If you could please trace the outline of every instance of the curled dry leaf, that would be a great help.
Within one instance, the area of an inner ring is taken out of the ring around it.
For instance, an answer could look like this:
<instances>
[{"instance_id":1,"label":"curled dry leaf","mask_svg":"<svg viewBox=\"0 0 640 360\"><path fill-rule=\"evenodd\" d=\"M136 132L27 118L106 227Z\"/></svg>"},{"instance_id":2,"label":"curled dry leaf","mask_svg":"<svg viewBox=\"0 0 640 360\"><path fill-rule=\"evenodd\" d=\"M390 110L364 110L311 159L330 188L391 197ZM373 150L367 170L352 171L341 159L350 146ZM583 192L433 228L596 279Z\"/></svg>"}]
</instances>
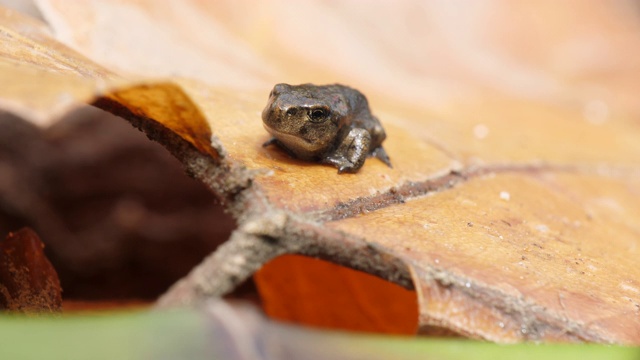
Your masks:
<instances>
[{"instance_id":1,"label":"curled dry leaf","mask_svg":"<svg viewBox=\"0 0 640 360\"><path fill-rule=\"evenodd\" d=\"M92 90L101 94L94 104L129 120L178 157L192 175L208 184L240 222L230 239L160 300L162 306L186 304L228 292L274 257L290 253L317 257L373 274L417 291L421 331L444 330L496 341L547 340L640 343L640 291L638 257L640 150L637 125L640 43L637 18L623 14L624 0L609 6L597 1L574 4L482 2L485 7L465 6L467 17L460 20L457 5L431 3L371 4L364 13L359 3L332 7L320 1L301 5L282 2L257 6L250 11L236 3L175 2L164 8L150 1L124 2L96 1L75 4L71 10L65 1L41 1L44 13L61 38L116 72L163 76L175 74L192 77L134 84L134 78L113 76L37 31L19 32L32 23L22 19L3 25L2 39L18 33L24 41L5 45L0 55L2 76L17 74L13 80L29 86L30 99L16 89L0 93L14 105L6 107L34 120L51 115L42 109L52 105L49 94L69 93L74 101L88 101ZM368 94L373 112L382 119L389 136L384 146L394 161L393 170L371 158L358 173L338 176L333 168L294 160L278 149L260 147L267 138L259 118L272 83L281 82L346 82ZM42 93L32 82L40 75L56 77ZM308 26L309 18L293 14L314 14L314 21L332 26ZM75 70L60 69L60 63L78 64ZM64 92L68 86L90 91ZM592 63L579 62L586 52ZM18 57L14 48L27 49Z\"/></svg>"},{"instance_id":2,"label":"curled dry leaf","mask_svg":"<svg viewBox=\"0 0 640 360\"><path fill-rule=\"evenodd\" d=\"M41 125L47 125L65 113L78 106L78 101L88 101L117 82L113 74L52 39L46 26L34 20L4 8L0 8L0 18L3 41L0 45L0 81L4 84L0 89L0 104L4 110L11 111Z\"/></svg>"}]
</instances>

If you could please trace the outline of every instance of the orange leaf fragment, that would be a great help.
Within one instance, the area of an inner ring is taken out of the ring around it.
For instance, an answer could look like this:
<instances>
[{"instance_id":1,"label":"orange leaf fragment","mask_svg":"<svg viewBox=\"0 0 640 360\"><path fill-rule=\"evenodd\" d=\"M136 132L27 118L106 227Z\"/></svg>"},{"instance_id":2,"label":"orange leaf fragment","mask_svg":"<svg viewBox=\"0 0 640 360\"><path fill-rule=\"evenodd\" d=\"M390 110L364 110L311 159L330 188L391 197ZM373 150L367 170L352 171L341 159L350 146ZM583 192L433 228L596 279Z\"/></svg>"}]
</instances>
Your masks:
<instances>
[{"instance_id":1,"label":"orange leaf fragment","mask_svg":"<svg viewBox=\"0 0 640 360\"><path fill-rule=\"evenodd\" d=\"M417 295L415 291L411 291L368 274L320 260L294 255L285 255L275 259L268 263L254 275L258 287L265 312L272 318L326 328L383 333L411 335L415 333L418 325L418 312Z\"/></svg>"}]
</instances>

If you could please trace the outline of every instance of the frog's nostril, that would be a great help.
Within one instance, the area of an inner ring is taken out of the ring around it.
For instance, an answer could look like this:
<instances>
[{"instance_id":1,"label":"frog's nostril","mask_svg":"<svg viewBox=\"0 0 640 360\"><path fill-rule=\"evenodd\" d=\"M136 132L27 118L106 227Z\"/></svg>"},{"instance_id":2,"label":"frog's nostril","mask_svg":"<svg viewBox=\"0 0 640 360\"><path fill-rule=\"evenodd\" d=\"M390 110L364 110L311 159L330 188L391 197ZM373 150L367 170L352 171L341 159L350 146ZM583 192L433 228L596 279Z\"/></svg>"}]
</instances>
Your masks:
<instances>
[{"instance_id":1,"label":"frog's nostril","mask_svg":"<svg viewBox=\"0 0 640 360\"><path fill-rule=\"evenodd\" d=\"M292 107L293 108L288 108L285 113L286 113L287 116L295 116L297 113L297 109Z\"/></svg>"}]
</instances>

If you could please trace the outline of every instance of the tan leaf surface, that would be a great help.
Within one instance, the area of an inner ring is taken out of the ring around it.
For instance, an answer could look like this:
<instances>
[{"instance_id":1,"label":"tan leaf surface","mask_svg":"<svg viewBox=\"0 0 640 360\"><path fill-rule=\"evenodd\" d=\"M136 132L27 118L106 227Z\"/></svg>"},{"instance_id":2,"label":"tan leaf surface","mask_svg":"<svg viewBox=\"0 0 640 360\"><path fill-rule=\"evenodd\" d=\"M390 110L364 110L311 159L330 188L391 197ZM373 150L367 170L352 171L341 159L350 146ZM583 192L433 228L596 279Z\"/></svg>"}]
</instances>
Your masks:
<instances>
[{"instance_id":1,"label":"tan leaf surface","mask_svg":"<svg viewBox=\"0 0 640 360\"><path fill-rule=\"evenodd\" d=\"M3 108L14 112L41 125L48 125L54 119L77 105L78 101L89 102L99 91L103 91L110 85L115 85L115 80L110 72L69 49L53 39L45 25L15 12L0 8L0 31L2 38L0 45L0 81L3 85L0 89L0 103Z\"/></svg>"},{"instance_id":2,"label":"tan leaf surface","mask_svg":"<svg viewBox=\"0 0 640 360\"><path fill-rule=\"evenodd\" d=\"M117 72L177 79L110 91L95 104L129 119L181 159L189 171L209 185L239 218L240 226L230 240L163 298L161 304L189 303L202 296L226 293L272 258L289 252L315 256L365 271L417 290L421 330L428 333L445 329L469 336L504 342L526 339L640 343L640 287L638 283L639 155L638 129L640 73L640 22L629 1L538 2L524 5L506 1L452 2L348 3L340 5L321 1L252 3L167 2L164 7L150 1L92 1L74 3L40 0L44 14L60 38L90 58ZM278 149L260 147L268 137L259 120L270 87L277 82L346 83L363 91L389 134L385 146L395 167L391 169L371 158L357 175L337 175L334 168L297 161ZM21 43L3 49L3 75L21 67L63 78L54 86L73 80L93 91L104 88L103 72L69 72L59 69L58 55L33 63L37 50L15 57ZM83 59L38 33L23 37L67 59ZM18 102L21 110L32 108L18 91L0 95ZM10 38L26 21L8 25L2 40ZM270 276L263 274L261 287L267 291ZM85 91L73 99L85 100ZM83 66L100 68L82 60Z\"/></svg>"}]
</instances>

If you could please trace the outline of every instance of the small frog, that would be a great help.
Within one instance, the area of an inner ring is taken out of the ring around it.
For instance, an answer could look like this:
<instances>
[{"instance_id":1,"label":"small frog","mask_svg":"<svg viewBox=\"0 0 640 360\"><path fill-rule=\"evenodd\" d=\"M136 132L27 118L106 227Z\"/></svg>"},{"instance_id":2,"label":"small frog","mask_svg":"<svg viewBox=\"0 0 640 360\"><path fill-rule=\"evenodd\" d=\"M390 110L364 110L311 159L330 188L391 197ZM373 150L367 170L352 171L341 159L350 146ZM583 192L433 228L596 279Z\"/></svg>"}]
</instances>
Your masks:
<instances>
[{"instance_id":1,"label":"small frog","mask_svg":"<svg viewBox=\"0 0 640 360\"><path fill-rule=\"evenodd\" d=\"M357 90L339 84L319 86L308 84L294 86L282 83L274 86L269 96L268 104L262 112L263 126L274 137L262 145L266 147L276 143L294 157L304 160L330 164L338 168L338 173L356 173L363 165L368 156L375 156L391 168L391 163L381 143L386 139L385 131L377 118L371 114L366 97Z\"/></svg>"}]
</instances>

